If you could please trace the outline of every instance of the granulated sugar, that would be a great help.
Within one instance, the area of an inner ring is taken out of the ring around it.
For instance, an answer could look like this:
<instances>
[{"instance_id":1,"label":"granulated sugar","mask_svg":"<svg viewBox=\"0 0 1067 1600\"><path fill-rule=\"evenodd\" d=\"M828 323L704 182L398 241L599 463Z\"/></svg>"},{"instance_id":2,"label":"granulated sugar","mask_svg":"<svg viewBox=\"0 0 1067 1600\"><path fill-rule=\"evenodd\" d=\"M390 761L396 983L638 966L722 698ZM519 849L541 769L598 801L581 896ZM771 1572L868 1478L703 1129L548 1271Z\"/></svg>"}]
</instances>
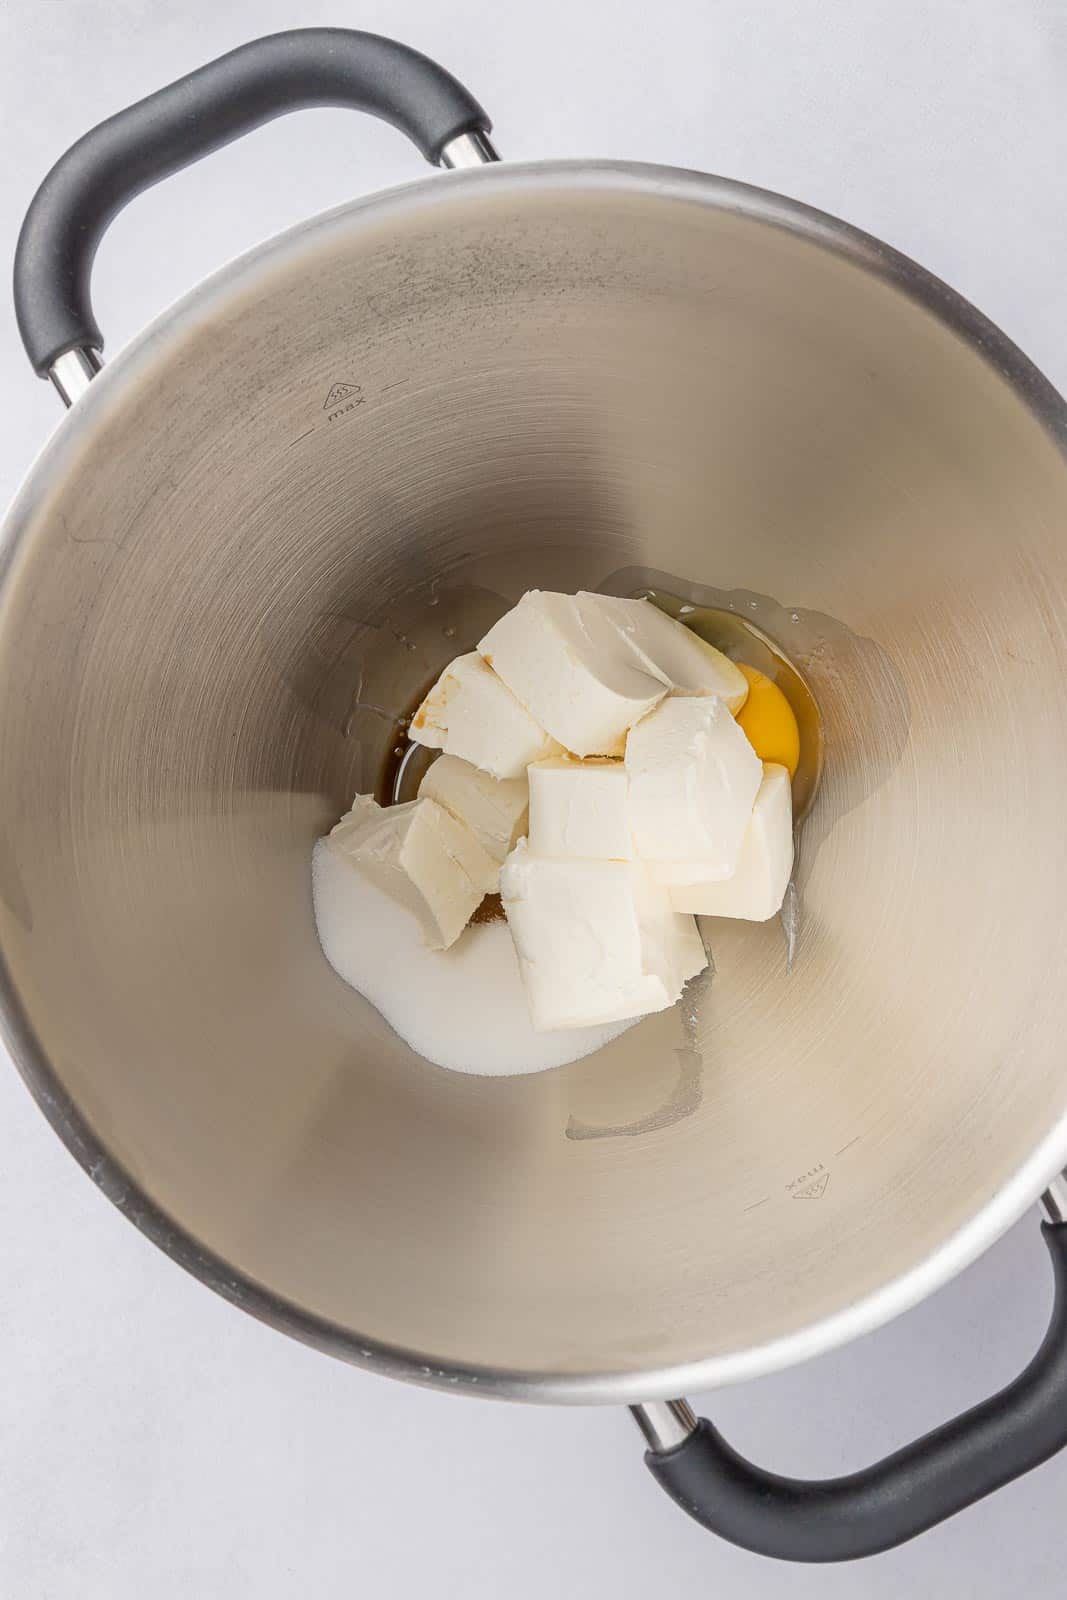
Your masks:
<instances>
[{"instance_id":1,"label":"granulated sugar","mask_svg":"<svg viewBox=\"0 0 1067 1600\"><path fill-rule=\"evenodd\" d=\"M538 1033L531 1024L511 936L503 920L472 925L449 950L432 951L423 946L415 919L365 878L321 840L314 849L312 864L314 909L320 943L332 968L348 984L366 997L413 1050L442 1068L479 1075L516 1075L550 1069L587 1056L634 1025L638 1018L599 1026Z\"/></svg>"}]
</instances>

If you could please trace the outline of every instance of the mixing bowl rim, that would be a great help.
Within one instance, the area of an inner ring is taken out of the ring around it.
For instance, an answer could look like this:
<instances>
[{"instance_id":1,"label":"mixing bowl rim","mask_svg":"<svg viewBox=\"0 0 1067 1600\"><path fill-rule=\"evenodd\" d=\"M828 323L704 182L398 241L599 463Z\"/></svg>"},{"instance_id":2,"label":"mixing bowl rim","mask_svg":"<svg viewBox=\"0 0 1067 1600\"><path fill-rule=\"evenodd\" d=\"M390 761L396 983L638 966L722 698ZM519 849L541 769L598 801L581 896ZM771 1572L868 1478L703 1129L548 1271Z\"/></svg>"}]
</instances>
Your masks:
<instances>
[{"instance_id":1,"label":"mixing bowl rim","mask_svg":"<svg viewBox=\"0 0 1067 1600\"><path fill-rule=\"evenodd\" d=\"M624 161L552 161L500 165L431 177L356 200L301 222L222 267L153 319L105 368L56 429L28 473L0 529L0 616L31 526L51 489L91 446L93 434L113 416L127 390L179 351L184 340L315 244L354 238L426 207L487 200L506 194L626 193L733 213L808 240L897 289L922 306L997 372L1067 459L1067 402L1008 336L947 284L892 247L831 215L775 193L700 172ZM530 1372L435 1360L423 1353L365 1337L298 1305L229 1264L168 1214L107 1149L61 1083L30 1025L4 954L0 949L0 1027L17 1069L55 1132L99 1188L145 1235L194 1276L235 1305L308 1345L376 1372L440 1389L539 1403L624 1403L664 1398L754 1378L808 1359L882 1325L929 1295L978 1257L1035 1201L1053 1175L1067 1163L1067 1114L1053 1125L1031 1154L980 1210L915 1266L832 1314L760 1345L660 1368L607 1372Z\"/></svg>"}]
</instances>

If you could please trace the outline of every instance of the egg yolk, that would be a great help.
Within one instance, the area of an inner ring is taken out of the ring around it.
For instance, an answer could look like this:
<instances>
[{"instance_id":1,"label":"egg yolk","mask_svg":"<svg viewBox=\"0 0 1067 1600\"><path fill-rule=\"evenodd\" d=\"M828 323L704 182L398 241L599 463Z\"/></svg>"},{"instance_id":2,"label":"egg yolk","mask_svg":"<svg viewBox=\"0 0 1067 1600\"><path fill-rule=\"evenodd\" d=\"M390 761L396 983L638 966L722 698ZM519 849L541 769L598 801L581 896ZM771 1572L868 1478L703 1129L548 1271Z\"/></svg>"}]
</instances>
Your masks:
<instances>
[{"instance_id":1,"label":"egg yolk","mask_svg":"<svg viewBox=\"0 0 1067 1600\"><path fill-rule=\"evenodd\" d=\"M735 718L761 761L785 765L792 778L796 773L800 751L799 729L794 713L786 697L774 682L759 670L739 662L738 667L748 681L750 693Z\"/></svg>"}]
</instances>

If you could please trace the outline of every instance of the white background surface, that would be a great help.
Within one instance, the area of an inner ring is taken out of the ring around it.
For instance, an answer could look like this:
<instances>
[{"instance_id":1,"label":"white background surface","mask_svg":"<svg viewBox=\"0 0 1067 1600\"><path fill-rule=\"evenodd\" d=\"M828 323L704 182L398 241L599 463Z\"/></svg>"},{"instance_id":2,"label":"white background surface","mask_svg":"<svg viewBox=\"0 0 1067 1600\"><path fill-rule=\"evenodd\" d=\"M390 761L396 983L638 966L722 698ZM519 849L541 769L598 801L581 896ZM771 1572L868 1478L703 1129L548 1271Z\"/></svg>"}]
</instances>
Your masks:
<instances>
[{"instance_id":1,"label":"white background surface","mask_svg":"<svg viewBox=\"0 0 1067 1600\"><path fill-rule=\"evenodd\" d=\"M294 1596L632 1597L668 1592L736 1597L1061 1596L1067 1578L1067 1455L909 1547L854 1568L782 1568L719 1544L681 1516L647 1481L633 1424L618 1410L550 1411L459 1400L371 1378L285 1340L214 1297L153 1248L97 1193L50 1131L6 1062L0 1064L0 1590L6 1600L263 1600ZM657 0L504 0L366 0L363 5L283 0L0 0L0 244L6 260L34 186L60 152L94 122L225 49L279 27L329 23L389 31L447 63L489 107L506 157L605 156L705 168L793 194L880 234L952 282L1003 326L1062 389L1067 385L1067 13L1059 0L984 0L931 6L928 0ZM802 1369L706 1399L703 1405L740 1447L784 1471L822 1474L855 1468L994 1390L1031 1356L1048 1317L1049 1280L1034 1214L950 1288L889 1328ZM138 200L111 230L98 259L95 303L113 351L159 309L228 257L312 212L419 174L419 158L394 131L343 112L314 111L279 122ZM6 501L58 416L58 400L26 367L8 305L0 303L0 498Z\"/></svg>"}]
</instances>

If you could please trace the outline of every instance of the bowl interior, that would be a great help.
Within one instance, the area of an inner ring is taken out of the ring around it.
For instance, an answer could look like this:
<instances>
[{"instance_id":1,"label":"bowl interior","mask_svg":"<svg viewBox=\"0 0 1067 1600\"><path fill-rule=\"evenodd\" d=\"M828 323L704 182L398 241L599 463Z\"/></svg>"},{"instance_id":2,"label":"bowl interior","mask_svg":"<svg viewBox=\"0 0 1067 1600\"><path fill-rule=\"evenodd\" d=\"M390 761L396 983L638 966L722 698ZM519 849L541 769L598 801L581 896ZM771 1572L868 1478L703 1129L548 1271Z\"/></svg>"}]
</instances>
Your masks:
<instances>
[{"instance_id":1,"label":"bowl interior","mask_svg":"<svg viewBox=\"0 0 1067 1600\"><path fill-rule=\"evenodd\" d=\"M303 1332L353 1356L391 1350L414 1376L601 1392L693 1362L707 1381L737 1375L746 1353L845 1312L925 1261L1030 1162L1067 1107L1059 1012L1064 982L1065 460L1009 373L867 244L841 242L812 214L712 181L572 167L443 180L323 219L212 280L104 374L44 455L13 514L0 618L0 936L14 1009L102 1150L167 1219L223 1261L224 1292L285 1302ZM594 1058L529 1079L474 1079L427 1066L324 963L311 920L309 850L354 793L377 785L402 715L441 666L530 587L670 593L748 613L808 674L824 717L826 771L801 844L794 958L779 924L712 926L715 972L690 1007L647 1020Z\"/></svg>"}]
</instances>

